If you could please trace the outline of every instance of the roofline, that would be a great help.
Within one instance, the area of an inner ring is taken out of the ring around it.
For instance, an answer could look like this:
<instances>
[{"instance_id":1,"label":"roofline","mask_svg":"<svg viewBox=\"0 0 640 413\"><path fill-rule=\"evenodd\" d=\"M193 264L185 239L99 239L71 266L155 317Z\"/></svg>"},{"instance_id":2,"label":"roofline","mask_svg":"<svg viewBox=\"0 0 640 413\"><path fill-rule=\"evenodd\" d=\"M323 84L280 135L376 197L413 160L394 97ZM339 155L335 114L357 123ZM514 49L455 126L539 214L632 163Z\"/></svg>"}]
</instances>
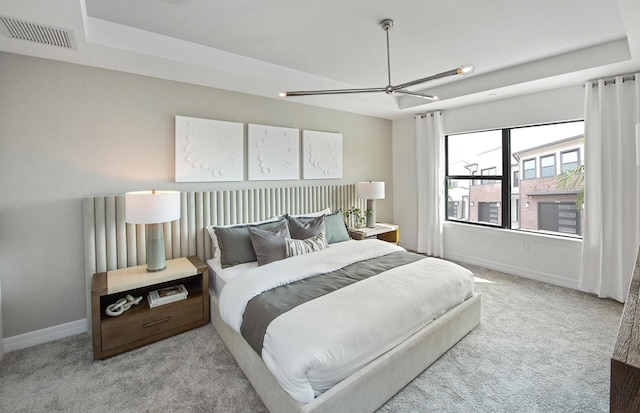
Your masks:
<instances>
[{"instance_id":1,"label":"roofline","mask_svg":"<svg viewBox=\"0 0 640 413\"><path fill-rule=\"evenodd\" d=\"M558 144L567 142L581 138L584 138L584 133L582 134L576 135L572 137L566 138L561 140L555 141L545 144L533 147L523 150L517 152L513 152L512 155L518 155L535 150L544 148Z\"/></svg>"}]
</instances>

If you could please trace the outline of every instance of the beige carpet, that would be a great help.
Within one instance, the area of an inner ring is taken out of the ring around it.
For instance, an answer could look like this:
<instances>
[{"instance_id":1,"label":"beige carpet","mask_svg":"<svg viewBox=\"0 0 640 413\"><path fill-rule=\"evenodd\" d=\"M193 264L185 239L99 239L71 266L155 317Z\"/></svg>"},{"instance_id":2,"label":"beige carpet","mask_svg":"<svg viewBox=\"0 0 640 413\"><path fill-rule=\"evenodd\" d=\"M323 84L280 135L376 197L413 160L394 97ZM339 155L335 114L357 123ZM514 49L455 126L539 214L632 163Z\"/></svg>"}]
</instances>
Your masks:
<instances>
[{"instance_id":1,"label":"beige carpet","mask_svg":"<svg viewBox=\"0 0 640 413\"><path fill-rule=\"evenodd\" d=\"M622 310L622 304L574 291L466 265L477 275L476 290L483 294L482 324L381 408L382 412L608 412L609 382L609 363ZM265 408L211 325L186 333L104 361L92 361L90 338L85 334L67 338L6 354L0 363L0 412L266 412Z\"/></svg>"}]
</instances>

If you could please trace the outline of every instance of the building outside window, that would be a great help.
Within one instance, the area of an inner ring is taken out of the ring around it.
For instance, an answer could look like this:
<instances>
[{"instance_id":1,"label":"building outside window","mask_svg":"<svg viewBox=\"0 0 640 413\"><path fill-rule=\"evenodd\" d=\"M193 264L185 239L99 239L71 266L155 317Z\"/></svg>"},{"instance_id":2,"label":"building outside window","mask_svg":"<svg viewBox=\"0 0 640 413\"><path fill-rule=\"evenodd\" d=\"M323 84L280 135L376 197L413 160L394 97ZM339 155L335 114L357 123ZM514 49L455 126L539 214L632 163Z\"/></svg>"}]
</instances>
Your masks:
<instances>
[{"instance_id":1,"label":"building outside window","mask_svg":"<svg viewBox=\"0 0 640 413\"><path fill-rule=\"evenodd\" d=\"M548 177L555 176L556 174L555 158L555 154L551 154L540 157L541 170L541 177Z\"/></svg>"},{"instance_id":2,"label":"building outside window","mask_svg":"<svg viewBox=\"0 0 640 413\"><path fill-rule=\"evenodd\" d=\"M579 165L579 149L575 149L567 151L561 153L561 172L564 173L573 169L577 168Z\"/></svg>"},{"instance_id":3,"label":"building outside window","mask_svg":"<svg viewBox=\"0 0 640 413\"><path fill-rule=\"evenodd\" d=\"M532 179L536 178L536 160L534 159L529 159L524 161L523 162L523 179Z\"/></svg>"},{"instance_id":4,"label":"building outside window","mask_svg":"<svg viewBox=\"0 0 640 413\"><path fill-rule=\"evenodd\" d=\"M579 193L583 191L583 187L564 187L560 181L564 173L582 173L580 156L584 148L584 121L571 122L450 135L446 136L446 173L450 188L453 180L459 187L448 191L448 220L567 236L581 236L584 214L582 206L576 205ZM476 171L480 171L480 175L493 178L478 180ZM540 164L540 176L535 172Z\"/></svg>"},{"instance_id":5,"label":"building outside window","mask_svg":"<svg viewBox=\"0 0 640 413\"><path fill-rule=\"evenodd\" d=\"M495 176L497 172L497 170L494 166L490 168L486 168L481 170L481 175L484 176ZM495 180L491 179L482 179L482 184L490 184L495 183Z\"/></svg>"}]
</instances>

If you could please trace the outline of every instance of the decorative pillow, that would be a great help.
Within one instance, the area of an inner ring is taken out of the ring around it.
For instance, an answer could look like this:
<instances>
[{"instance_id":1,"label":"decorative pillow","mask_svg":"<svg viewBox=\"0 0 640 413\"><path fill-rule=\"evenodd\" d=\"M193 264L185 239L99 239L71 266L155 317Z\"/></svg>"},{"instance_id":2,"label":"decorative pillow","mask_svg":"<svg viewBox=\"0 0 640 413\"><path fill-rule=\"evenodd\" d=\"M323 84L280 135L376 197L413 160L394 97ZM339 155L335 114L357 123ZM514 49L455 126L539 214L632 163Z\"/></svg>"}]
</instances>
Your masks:
<instances>
[{"instance_id":1,"label":"decorative pillow","mask_svg":"<svg viewBox=\"0 0 640 413\"><path fill-rule=\"evenodd\" d=\"M328 246L326 242L325 235L323 232L321 232L310 238L301 240L297 239L286 239L286 256L289 257L308 253L325 249Z\"/></svg>"},{"instance_id":2,"label":"decorative pillow","mask_svg":"<svg viewBox=\"0 0 640 413\"><path fill-rule=\"evenodd\" d=\"M273 222L282 219L282 217L273 217L266 220L261 221L257 221L243 224L237 224L214 226L207 226L206 229L210 237L212 242L213 252L213 259L220 263L221 257L221 253L220 248L218 243L218 239L215 232L215 228L228 228L242 226L253 225L257 225L269 222Z\"/></svg>"},{"instance_id":3,"label":"decorative pillow","mask_svg":"<svg viewBox=\"0 0 640 413\"><path fill-rule=\"evenodd\" d=\"M286 239L291 237L289 231L287 221L284 220L275 227L270 230L261 229L256 227L248 227L250 239L257 257L257 261L259 266L263 265L286 258Z\"/></svg>"},{"instance_id":4,"label":"decorative pillow","mask_svg":"<svg viewBox=\"0 0 640 413\"><path fill-rule=\"evenodd\" d=\"M223 269L231 266L248 262L256 261L257 257L252 244L248 228L251 227L266 230L271 230L276 227L282 222L287 222L284 218L277 221L273 221L256 225L254 224L247 224L229 227L228 226L214 227L214 229L220 251L221 265Z\"/></svg>"},{"instance_id":5,"label":"decorative pillow","mask_svg":"<svg viewBox=\"0 0 640 413\"><path fill-rule=\"evenodd\" d=\"M287 216L289 222L290 238L295 239L307 239L321 232L325 232L324 215L312 218L296 218L291 216Z\"/></svg>"},{"instance_id":6,"label":"decorative pillow","mask_svg":"<svg viewBox=\"0 0 640 413\"><path fill-rule=\"evenodd\" d=\"M350 239L348 232L347 227L341 212L336 210L335 214L327 215L324 218L326 236L328 244L346 241Z\"/></svg>"},{"instance_id":7,"label":"decorative pillow","mask_svg":"<svg viewBox=\"0 0 640 413\"><path fill-rule=\"evenodd\" d=\"M319 211L310 213L302 214L292 214L288 216L291 216L297 218L312 218L325 215L332 213L331 212L330 208L326 208L323 210Z\"/></svg>"}]
</instances>

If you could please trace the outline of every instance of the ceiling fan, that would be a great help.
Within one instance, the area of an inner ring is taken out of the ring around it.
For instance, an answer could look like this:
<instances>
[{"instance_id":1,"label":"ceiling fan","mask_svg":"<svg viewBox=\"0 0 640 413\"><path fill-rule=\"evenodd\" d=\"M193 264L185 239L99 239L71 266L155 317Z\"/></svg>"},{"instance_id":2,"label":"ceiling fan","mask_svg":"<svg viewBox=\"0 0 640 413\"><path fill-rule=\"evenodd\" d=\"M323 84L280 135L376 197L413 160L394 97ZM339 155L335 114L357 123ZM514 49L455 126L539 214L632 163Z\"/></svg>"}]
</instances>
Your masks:
<instances>
[{"instance_id":1,"label":"ceiling fan","mask_svg":"<svg viewBox=\"0 0 640 413\"><path fill-rule=\"evenodd\" d=\"M401 94L420 97L432 101L440 100L437 96L420 93L407 90L406 88L434 80L450 76L461 75L468 75L472 73L474 69L472 65L467 65L433 75L400 84L395 86L391 84L391 76L389 46L389 31L394 25L393 19L383 19L379 24L386 34L388 83L387 87L351 89L318 90L306 91L293 91L281 92L277 95L282 98L287 97L292 97L314 95L348 94L361 93L384 92L389 95L396 93Z\"/></svg>"}]
</instances>

